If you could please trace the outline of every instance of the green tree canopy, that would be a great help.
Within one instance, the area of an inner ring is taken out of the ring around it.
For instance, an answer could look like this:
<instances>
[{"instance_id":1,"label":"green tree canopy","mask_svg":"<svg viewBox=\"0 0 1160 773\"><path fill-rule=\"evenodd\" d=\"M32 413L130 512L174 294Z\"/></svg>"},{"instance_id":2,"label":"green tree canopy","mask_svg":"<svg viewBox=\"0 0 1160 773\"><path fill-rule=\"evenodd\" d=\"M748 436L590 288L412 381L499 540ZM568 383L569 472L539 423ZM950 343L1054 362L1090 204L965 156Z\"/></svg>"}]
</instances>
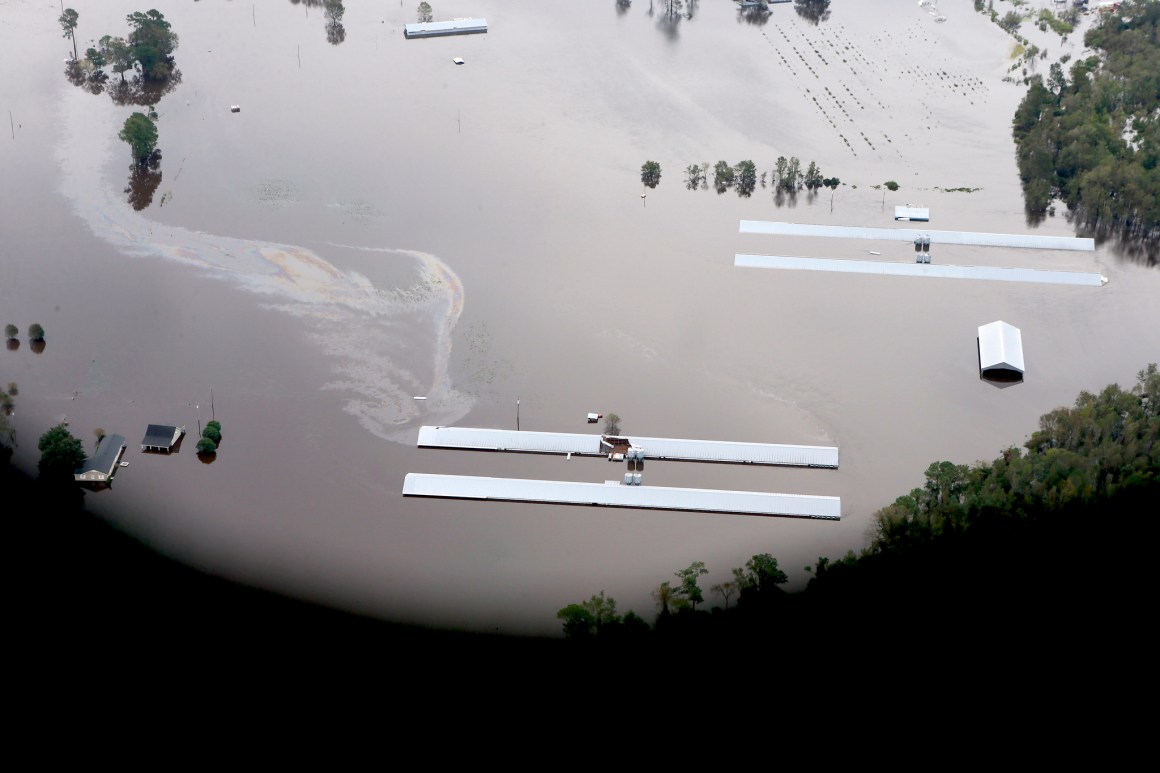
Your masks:
<instances>
[{"instance_id":1,"label":"green tree canopy","mask_svg":"<svg viewBox=\"0 0 1160 773\"><path fill-rule=\"evenodd\" d=\"M5 336L10 339L15 338L18 334L19 330L17 326L10 323L5 326Z\"/></svg>"},{"instance_id":2,"label":"green tree canopy","mask_svg":"<svg viewBox=\"0 0 1160 773\"><path fill-rule=\"evenodd\" d=\"M37 466L42 477L48 479L55 479L70 476L84 461L86 457L81 441L73 436L64 424L58 424L47 431L39 438L38 447L42 454Z\"/></svg>"},{"instance_id":3,"label":"green tree canopy","mask_svg":"<svg viewBox=\"0 0 1160 773\"><path fill-rule=\"evenodd\" d=\"M127 118L118 137L130 145L134 160L139 164L145 163L155 150L158 138L158 134L155 123L145 114L139 112L135 112Z\"/></svg>"},{"instance_id":4,"label":"green tree canopy","mask_svg":"<svg viewBox=\"0 0 1160 773\"><path fill-rule=\"evenodd\" d=\"M734 170L735 174L735 184L737 194L742 197L748 197L752 195L757 183L757 177L756 166L752 160L743 160L736 165Z\"/></svg>"},{"instance_id":5,"label":"green tree canopy","mask_svg":"<svg viewBox=\"0 0 1160 773\"><path fill-rule=\"evenodd\" d=\"M418 21L422 23L431 22L433 18L432 6L425 0L422 1L417 8Z\"/></svg>"},{"instance_id":6,"label":"green tree canopy","mask_svg":"<svg viewBox=\"0 0 1160 773\"><path fill-rule=\"evenodd\" d=\"M44 340L45 332L42 326L37 323L32 323L28 329L28 338L33 341L39 341Z\"/></svg>"},{"instance_id":7,"label":"green tree canopy","mask_svg":"<svg viewBox=\"0 0 1160 773\"><path fill-rule=\"evenodd\" d=\"M66 8L59 18L59 22L64 33L64 37L72 41L74 49L74 61L78 58L75 34L76 29L79 19L79 15L77 11L71 8Z\"/></svg>"},{"instance_id":8,"label":"green tree canopy","mask_svg":"<svg viewBox=\"0 0 1160 773\"><path fill-rule=\"evenodd\" d=\"M660 181L661 177L661 168L658 162L649 160L645 162L641 168L641 180L644 185L650 188L656 188Z\"/></svg>"},{"instance_id":9,"label":"green tree canopy","mask_svg":"<svg viewBox=\"0 0 1160 773\"><path fill-rule=\"evenodd\" d=\"M199 454L211 454L216 453L217 445L211 438L202 436L198 441L196 445L196 452Z\"/></svg>"},{"instance_id":10,"label":"green tree canopy","mask_svg":"<svg viewBox=\"0 0 1160 773\"><path fill-rule=\"evenodd\" d=\"M171 30L171 25L160 12L154 9L147 12L136 12L128 15L127 20L132 29L127 40L132 52L133 59L140 64L143 76L150 80L163 80L171 74L173 67L172 53L178 46L178 36Z\"/></svg>"},{"instance_id":11,"label":"green tree canopy","mask_svg":"<svg viewBox=\"0 0 1160 773\"><path fill-rule=\"evenodd\" d=\"M681 582L675 589L676 594L695 611L696 605L703 602L703 594L698 584L698 577L709 573L703 561L696 561L686 568L673 573Z\"/></svg>"}]
</instances>

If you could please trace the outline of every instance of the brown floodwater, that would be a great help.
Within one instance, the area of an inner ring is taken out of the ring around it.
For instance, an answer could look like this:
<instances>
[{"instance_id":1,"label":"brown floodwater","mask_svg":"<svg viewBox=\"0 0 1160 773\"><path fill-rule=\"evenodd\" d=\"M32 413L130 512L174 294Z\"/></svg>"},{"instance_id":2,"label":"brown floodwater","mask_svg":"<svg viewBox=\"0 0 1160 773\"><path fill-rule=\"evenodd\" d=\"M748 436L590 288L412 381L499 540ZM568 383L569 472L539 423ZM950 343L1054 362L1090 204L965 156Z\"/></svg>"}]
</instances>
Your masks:
<instances>
[{"instance_id":1,"label":"brown floodwater","mask_svg":"<svg viewBox=\"0 0 1160 773\"><path fill-rule=\"evenodd\" d=\"M155 175L134 174L118 127L135 108L68 81L57 6L0 0L0 102L12 124L0 141L0 324L44 325L45 345L0 351L0 383L16 381L16 464L35 471L37 436L62 418L91 451L96 427L127 436L130 449L111 489L87 495L88 507L172 558L237 581L401 622L522 634L555 634L557 609L601 591L651 619L650 590L693 561L706 561L705 590L756 553L773 553L797 590L809 579L804 566L866 546L874 511L920 484L929 462L986 460L1028 438L1041 414L1115 381L1126 386L1160 353L1159 273L1102 245L1093 253L935 246L936 262L1102 272L1110 281L1099 288L734 268L735 252L913 261L909 243L739 235L740 219L890 227L895 204L930 206L932 229L1075 235L1063 212L1030 226L1024 213L1009 124L1024 88L1008 81L1013 40L966 2L942 6L943 22L915 2L837 2L817 25L779 3L762 24L740 17L730 0L699 1L692 17L669 23L645 0L554 6L529 0L482 0L434 14L486 17L488 34L407 41L412 4L348 4L339 35L312 3L157 3L180 37L180 81L156 103L162 160ZM645 484L841 496L841 522L402 498L408 471L603 482L624 472L603 460L416 449L418 427L428 424L515 428L527 430L587 432L586 412L619 413L625 434L839 446L838 471L648 462ZM841 187L782 201L760 185L750 198L684 188L685 166L751 159L766 173L781 155L817 162ZM978 379L976 327L1000 318L1022 329L1027 371L1022 383L995 385ZM105 34L124 35L128 0L76 0L80 49ZM185 424L191 435L171 457L138 451L147 423ZM222 424L222 444L212 465L193 453L198 426L213 417ZM1052 57L1082 55L1081 39L1023 30ZM641 198L640 165L660 162L662 183Z\"/></svg>"}]
</instances>

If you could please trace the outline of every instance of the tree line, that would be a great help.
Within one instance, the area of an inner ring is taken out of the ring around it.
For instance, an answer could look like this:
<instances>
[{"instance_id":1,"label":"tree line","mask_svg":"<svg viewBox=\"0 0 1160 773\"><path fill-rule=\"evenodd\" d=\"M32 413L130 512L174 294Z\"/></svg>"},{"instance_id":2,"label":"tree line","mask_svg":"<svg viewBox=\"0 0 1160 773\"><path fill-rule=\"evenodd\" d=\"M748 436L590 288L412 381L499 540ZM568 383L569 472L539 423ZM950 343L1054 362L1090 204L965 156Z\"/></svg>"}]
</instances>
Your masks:
<instances>
[{"instance_id":1,"label":"tree line","mask_svg":"<svg viewBox=\"0 0 1160 773\"><path fill-rule=\"evenodd\" d=\"M1079 630L1080 620L1118 615L1150 585L1143 558L1130 555L1134 545L1146 551L1160 485L1160 371L1153 362L1137 374L1137 383L1129 390L1112 383L1098 393L1082 391L1070 407L1058 407L1043 416L1023 447L1008 447L995 459L970 465L944 461L930 464L924 474L924 484L875 512L868 546L837 559L822 557L805 569L811 576L803 592L787 593L780 587L788 579L771 553L757 554L710 590L721 603L706 611L698 578L707 573L703 562L695 562L652 590L651 622L637 612L617 613L616 602L602 591L586 601L570 604L556 612L567 640L617 643L662 641L696 637L727 645L772 632L806 635L835 630L933 632L950 628L978 633L1009 625L1008 634L1057 635L1064 628L1073 636L1115 634ZM1107 570L1107 579L1098 579L1096 569Z\"/></svg>"},{"instance_id":2,"label":"tree line","mask_svg":"<svg viewBox=\"0 0 1160 773\"><path fill-rule=\"evenodd\" d=\"M759 183L762 188L767 188L767 182L777 193L792 195L803 189L815 194L822 186L834 190L842 183L838 177L825 178L816 162L811 161L803 172L799 158L779 156L772 169L758 174L758 168L752 160L744 160L733 165L722 159L712 166L711 179L709 162L688 165L685 169L685 187L689 190L708 189L712 180L712 186L719 195L732 188L741 197L751 197ZM653 160L648 160L641 167L641 181L646 187L656 188L661 178L661 165Z\"/></svg>"},{"instance_id":3,"label":"tree line","mask_svg":"<svg viewBox=\"0 0 1160 773\"><path fill-rule=\"evenodd\" d=\"M1050 66L1048 76L1035 75L1011 122L1027 211L1042 214L1056 197L1065 202L1076 222L1098 234L1117 232L1130 238L1155 242L1160 237L1160 124L1154 119L1160 107L1160 46L1156 45L1160 24L1159 0L1126 0L1117 10L1108 12L1084 35L1084 45L1097 54L1074 61L1065 73L1066 57Z\"/></svg>"}]
</instances>

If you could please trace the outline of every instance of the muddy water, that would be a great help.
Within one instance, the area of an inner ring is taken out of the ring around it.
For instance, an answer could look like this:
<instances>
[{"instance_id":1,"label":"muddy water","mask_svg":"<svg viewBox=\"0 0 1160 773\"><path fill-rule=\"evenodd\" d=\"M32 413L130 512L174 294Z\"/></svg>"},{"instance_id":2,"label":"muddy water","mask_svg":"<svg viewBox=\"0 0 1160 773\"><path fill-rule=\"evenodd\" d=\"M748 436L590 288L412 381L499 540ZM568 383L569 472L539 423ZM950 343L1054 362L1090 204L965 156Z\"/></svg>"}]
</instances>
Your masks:
<instances>
[{"instance_id":1,"label":"muddy water","mask_svg":"<svg viewBox=\"0 0 1160 773\"><path fill-rule=\"evenodd\" d=\"M1 322L46 327L46 349L0 352L0 382L17 381L17 463L35 469L35 437L62 416L91 449L95 427L126 435L131 447L113 489L88 496L91 508L172 556L227 577L395 620L519 633L555 633L557 608L602 590L649 618L649 590L695 559L707 562L706 588L757 552L772 552L798 589L815 558L863 548L874 510L917 485L931 460L984 460L1027 438L1041 413L1113 381L1127 385L1160 351L1158 275L1101 247L1095 254L957 247L931 250L938 262L1100 271L1110 279L1101 289L736 269L735 252L913 260L909 244L739 235L741 218L889 227L894 204L929 205L934 229L1027 232L1008 126L1022 90L1007 82L1012 40L965 3L943 4L944 23L912 2L833 3L829 20L812 26L782 3L762 26L741 22L728 0L698 3L694 17L669 26L642 0L628 8L573 6L566 17L538 2L481 2L446 13L486 17L488 34L431 40L403 39L412 8L347 6L342 43L329 42L320 10L298 2L159 4L180 37L181 84L158 103L162 178L148 206L136 211L126 200L130 158L115 132L132 109L69 85L60 71L66 50L52 7L0 1L3 60L0 101L13 114L11 135L0 140ZM840 446L838 472L646 462L645 483L842 496L842 522L402 499L407 471L602 481L624 473L605 461L417 450L413 442L422 423L514 427L526 429L585 432L585 413L617 411L628 434ZM690 163L751 160L767 172L780 154L815 162L845 183L835 191L780 202L760 186L752 198L684 189L681 171ZM1022 329L1028 373L1025 382L1002 389L977 379L975 328L1000 318ZM132 2L77 2L79 44L123 30ZM186 424L192 436L170 458L137 452L138 436L154 422ZM192 453L198 425L212 417L222 422L223 444L212 465ZM638 168L648 158L662 164L662 183L642 200ZM1042 222L1035 233L1073 235L1061 215ZM1052 56L1081 49L1042 35ZM895 179L897 193L872 188Z\"/></svg>"}]
</instances>

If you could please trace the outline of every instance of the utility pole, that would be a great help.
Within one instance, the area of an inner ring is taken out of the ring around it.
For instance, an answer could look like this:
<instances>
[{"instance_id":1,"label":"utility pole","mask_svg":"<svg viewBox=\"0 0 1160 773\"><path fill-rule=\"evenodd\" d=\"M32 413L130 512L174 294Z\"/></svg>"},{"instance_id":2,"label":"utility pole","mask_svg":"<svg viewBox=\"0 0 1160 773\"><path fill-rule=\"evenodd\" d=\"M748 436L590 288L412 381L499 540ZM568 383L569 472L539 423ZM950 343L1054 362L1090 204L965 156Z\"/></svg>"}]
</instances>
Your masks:
<instances>
[{"instance_id":1,"label":"utility pole","mask_svg":"<svg viewBox=\"0 0 1160 773\"><path fill-rule=\"evenodd\" d=\"M520 429L520 400L517 396L517 431L521 430Z\"/></svg>"},{"instance_id":2,"label":"utility pole","mask_svg":"<svg viewBox=\"0 0 1160 773\"><path fill-rule=\"evenodd\" d=\"M198 432L199 438L202 434L202 430L200 416L200 408L199 404L196 404L197 413L198 419Z\"/></svg>"},{"instance_id":3,"label":"utility pole","mask_svg":"<svg viewBox=\"0 0 1160 773\"><path fill-rule=\"evenodd\" d=\"M211 392L211 420L216 420L216 417L214 413L213 392L212 386L210 390Z\"/></svg>"}]
</instances>

